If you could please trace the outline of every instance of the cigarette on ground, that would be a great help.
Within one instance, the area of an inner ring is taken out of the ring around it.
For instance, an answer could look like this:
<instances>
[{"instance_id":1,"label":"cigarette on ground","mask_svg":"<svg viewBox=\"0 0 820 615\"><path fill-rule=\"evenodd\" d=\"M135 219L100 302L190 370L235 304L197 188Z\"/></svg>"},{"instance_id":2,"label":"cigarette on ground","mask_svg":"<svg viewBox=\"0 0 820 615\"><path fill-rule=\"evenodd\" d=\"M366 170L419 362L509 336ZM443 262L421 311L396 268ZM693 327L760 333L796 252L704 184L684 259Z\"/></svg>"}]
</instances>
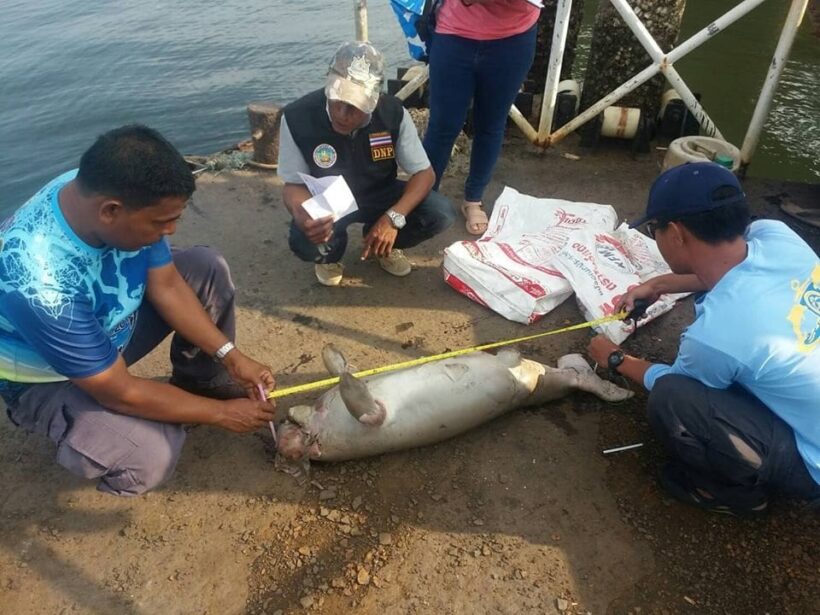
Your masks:
<instances>
[{"instance_id":1,"label":"cigarette on ground","mask_svg":"<svg viewBox=\"0 0 820 615\"><path fill-rule=\"evenodd\" d=\"M602 450L603 454L608 454L620 452L637 448L642 447L643 443L634 444L613 448Z\"/></svg>"}]
</instances>

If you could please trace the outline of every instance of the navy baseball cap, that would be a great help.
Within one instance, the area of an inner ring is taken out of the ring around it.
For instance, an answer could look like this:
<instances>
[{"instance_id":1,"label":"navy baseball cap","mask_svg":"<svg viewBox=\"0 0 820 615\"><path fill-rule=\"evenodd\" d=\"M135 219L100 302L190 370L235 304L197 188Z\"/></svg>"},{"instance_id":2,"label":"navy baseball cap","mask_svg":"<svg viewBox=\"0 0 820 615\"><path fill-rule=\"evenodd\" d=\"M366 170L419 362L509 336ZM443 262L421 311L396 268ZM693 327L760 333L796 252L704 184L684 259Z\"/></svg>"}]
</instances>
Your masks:
<instances>
[{"instance_id":1,"label":"navy baseball cap","mask_svg":"<svg viewBox=\"0 0 820 615\"><path fill-rule=\"evenodd\" d=\"M651 220L672 221L693 214L705 212L724 206L744 201L746 196L736 176L727 168L712 162L690 162L667 170L656 179L650 190L645 215L637 221L629 224L630 228L635 228Z\"/></svg>"}]
</instances>

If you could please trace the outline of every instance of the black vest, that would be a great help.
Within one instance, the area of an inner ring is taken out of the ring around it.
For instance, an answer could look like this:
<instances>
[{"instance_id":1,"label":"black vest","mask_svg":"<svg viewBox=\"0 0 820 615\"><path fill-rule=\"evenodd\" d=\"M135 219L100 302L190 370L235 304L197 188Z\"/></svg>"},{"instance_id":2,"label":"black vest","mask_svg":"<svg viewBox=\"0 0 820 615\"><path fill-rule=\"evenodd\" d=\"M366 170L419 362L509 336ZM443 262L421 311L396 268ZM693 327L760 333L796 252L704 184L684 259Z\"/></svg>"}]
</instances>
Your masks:
<instances>
[{"instance_id":1,"label":"black vest","mask_svg":"<svg viewBox=\"0 0 820 615\"><path fill-rule=\"evenodd\" d=\"M401 186L396 182L397 166L395 155L403 113L402 103L395 97L382 94L369 124L350 135L343 135L334 131L326 110L327 101L323 90L317 90L306 95L285 107L284 112L289 130L310 169L310 174L317 177L342 175L349 186L360 208L381 208L385 210L396 202L402 193Z\"/></svg>"}]
</instances>

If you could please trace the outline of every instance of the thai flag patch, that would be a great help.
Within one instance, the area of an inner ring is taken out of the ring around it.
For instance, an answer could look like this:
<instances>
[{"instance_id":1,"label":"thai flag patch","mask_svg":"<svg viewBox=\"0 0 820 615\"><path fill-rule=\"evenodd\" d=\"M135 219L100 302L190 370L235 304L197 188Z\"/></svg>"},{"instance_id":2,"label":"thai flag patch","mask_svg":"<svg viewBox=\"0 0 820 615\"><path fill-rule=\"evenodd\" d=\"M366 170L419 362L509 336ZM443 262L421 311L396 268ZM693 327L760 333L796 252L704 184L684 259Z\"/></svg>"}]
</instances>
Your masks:
<instances>
[{"instance_id":1,"label":"thai flag patch","mask_svg":"<svg viewBox=\"0 0 820 615\"><path fill-rule=\"evenodd\" d=\"M395 152L391 134L388 132L369 133L369 138L372 160L377 161L386 160L395 158Z\"/></svg>"}]
</instances>

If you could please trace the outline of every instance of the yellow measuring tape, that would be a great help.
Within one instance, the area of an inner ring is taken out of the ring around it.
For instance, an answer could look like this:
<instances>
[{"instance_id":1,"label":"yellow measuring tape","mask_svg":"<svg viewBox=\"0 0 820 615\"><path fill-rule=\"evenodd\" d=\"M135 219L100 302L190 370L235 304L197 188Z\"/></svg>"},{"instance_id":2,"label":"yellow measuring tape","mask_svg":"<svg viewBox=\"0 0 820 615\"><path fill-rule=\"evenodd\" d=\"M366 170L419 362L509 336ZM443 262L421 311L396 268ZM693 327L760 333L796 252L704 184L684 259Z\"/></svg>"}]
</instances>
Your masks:
<instances>
[{"instance_id":1,"label":"yellow measuring tape","mask_svg":"<svg viewBox=\"0 0 820 615\"><path fill-rule=\"evenodd\" d=\"M475 346L411 360L357 372L351 375L359 378L420 365L444 359L535 339L581 329L593 327L610 322L624 320L629 313L624 311L615 314L594 320L549 331L518 338ZM268 400L331 386L339 382L340 378L338 376L312 382L276 390L266 395Z\"/></svg>"}]
</instances>

